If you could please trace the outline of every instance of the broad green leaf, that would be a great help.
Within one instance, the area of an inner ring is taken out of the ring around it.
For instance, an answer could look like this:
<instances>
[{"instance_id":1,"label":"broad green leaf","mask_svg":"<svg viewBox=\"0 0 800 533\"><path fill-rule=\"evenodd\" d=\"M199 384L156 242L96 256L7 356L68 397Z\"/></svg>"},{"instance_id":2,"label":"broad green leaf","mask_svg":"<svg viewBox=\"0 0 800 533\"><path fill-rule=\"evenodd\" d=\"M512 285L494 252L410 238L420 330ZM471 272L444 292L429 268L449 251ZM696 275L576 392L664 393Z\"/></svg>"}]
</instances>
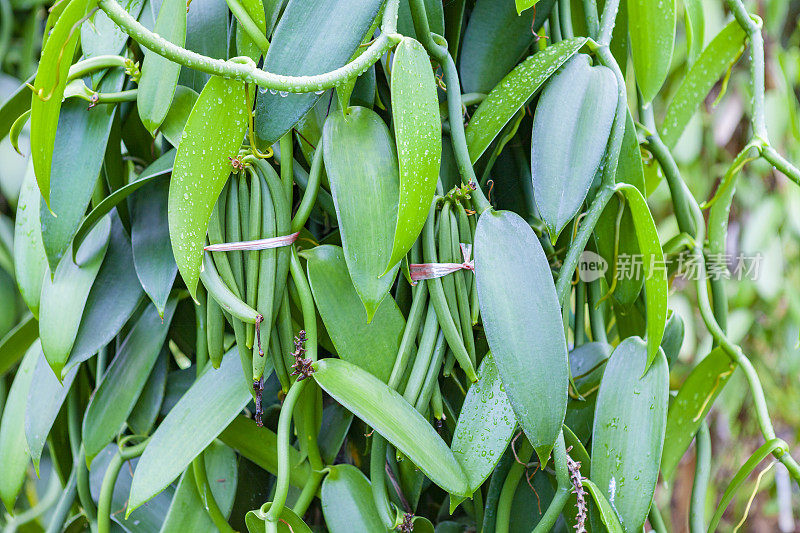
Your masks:
<instances>
[{"instance_id":1,"label":"broad green leaf","mask_svg":"<svg viewBox=\"0 0 800 533\"><path fill-rule=\"evenodd\" d=\"M155 136L156 131L167 116L176 88L182 65L173 62L149 50L144 50L145 55L138 87L137 108L143 125ZM168 41L179 46L183 47L186 41L187 3L183 0L163 0L160 7L154 31Z\"/></svg>"},{"instance_id":2,"label":"broad green leaf","mask_svg":"<svg viewBox=\"0 0 800 533\"><path fill-rule=\"evenodd\" d=\"M613 72L605 66L592 67L590 58L585 55L577 55L568 61L544 86L534 114L531 148L531 175L536 203L553 243L567 222L576 215L585 199L605 152L617 104L617 84Z\"/></svg>"},{"instance_id":3,"label":"broad green leaf","mask_svg":"<svg viewBox=\"0 0 800 533\"><path fill-rule=\"evenodd\" d=\"M705 27L705 17L703 9L702 0L684 0L684 18L687 47L687 66L691 67L700 55L704 47Z\"/></svg>"},{"instance_id":4,"label":"broad green leaf","mask_svg":"<svg viewBox=\"0 0 800 533\"><path fill-rule=\"evenodd\" d=\"M442 146L441 127L436 86L428 54L420 43L411 38L404 38L395 50L392 66L391 85L392 117L397 151L400 186L398 213L391 256L386 267L387 272L406 255L419 235L429 212L439 174Z\"/></svg>"},{"instance_id":5,"label":"broad green leaf","mask_svg":"<svg viewBox=\"0 0 800 533\"><path fill-rule=\"evenodd\" d=\"M320 489L321 506L326 525L330 533L349 533L353 531L378 532L386 529L381 520L373 498L369 480L357 467L347 464L331 465Z\"/></svg>"},{"instance_id":6,"label":"broad green leaf","mask_svg":"<svg viewBox=\"0 0 800 533\"><path fill-rule=\"evenodd\" d=\"M27 446L38 477L39 474L39 465L45 443L58 414L69 392L77 372L77 367L67 374L62 383L51 370L40 348L38 352L39 356L34 371L32 381L35 385L29 390L25 410L25 431Z\"/></svg>"},{"instance_id":7,"label":"broad green leaf","mask_svg":"<svg viewBox=\"0 0 800 533\"><path fill-rule=\"evenodd\" d=\"M626 531L641 531L650 508L657 480L665 432L669 391L667 361L660 350L651 367L647 370L647 347L640 338L630 337L618 345L607 363L598 393L592 438L591 477L612 505Z\"/></svg>"},{"instance_id":8,"label":"broad green leaf","mask_svg":"<svg viewBox=\"0 0 800 533\"><path fill-rule=\"evenodd\" d=\"M464 473L450 450L428 421L395 391L368 372L348 362L338 359L328 358L314 363L314 379L327 393L383 436L419 468L423 473L444 490L458 496L469 496L468 482Z\"/></svg>"},{"instance_id":9,"label":"broad green leaf","mask_svg":"<svg viewBox=\"0 0 800 533\"><path fill-rule=\"evenodd\" d=\"M41 198L33 172L33 165L29 164L22 186L16 212L14 247L14 256L15 276L21 296L34 316L38 316L41 288L47 265L47 260L42 239L39 208L40 210Z\"/></svg>"},{"instance_id":10,"label":"broad green leaf","mask_svg":"<svg viewBox=\"0 0 800 533\"><path fill-rule=\"evenodd\" d=\"M209 218L218 197L231 171L231 158L236 156L241 145L247 124L248 111L244 84L239 81L213 77L204 88L189 117L175 160L173 174L170 183L168 208L169 230L173 253L180 273L193 297L196 291L203 255L203 249Z\"/></svg>"},{"instance_id":11,"label":"broad green leaf","mask_svg":"<svg viewBox=\"0 0 800 533\"><path fill-rule=\"evenodd\" d=\"M570 369L575 385L582 394L586 394L600 383L605 365L603 364L608 358L612 351L612 347L606 343L596 342L588 342L577 347L569 352Z\"/></svg>"},{"instance_id":12,"label":"broad green leaf","mask_svg":"<svg viewBox=\"0 0 800 533\"><path fill-rule=\"evenodd\" d=\"M131 237L133 256L136 273L143 288L155 305L159 314L163 316L165 306L177 272L177 268L169 242L169 231L167 223L167 204L169 184L162 180L146 185L133 199Z\"/></svg>"},{"instance_id":13,"label":"broad green leaf","mask_svg":"<svg viewBox=\"0 0 800 533\"><path fill-rule=\"evenodd\" d=\"M703 358L687 377L670 406L667 419L665 445L661 463L662 477L668 481L672 479L679 462L689 447L698 429L720 393L733 374L735 367L727 354L720 348L716 348Z\"/></svg>"},{"instance_id":14,"label":"broad green leaf","mask_svg":"<svg viewBox=\"0 0 800 533\"><path fill-rule=\"evenodd\" d=\"M29 457L25 434L25 410L35 368L41 353L41 344L37 341L28 349L16 373L7 397L0 426L0 470L3 474L0 478L0 497L7 510L13 510L16 499L21 490L26 479Z\"/></svg>"},{"instance_id":15,"label":"broad green leaf","mask_svg":"<svg viewBox=\"0 0 800 533\"><path fill-rule=\"evenodd\" d=\"M444 37L445 33L445 27L443 3L439 0L423 0L430 31ZM399 33L413 38L418 40L411 15L410 3L406 1L400 1L398 8L398 15L397 28Z\"/></svg>"},{"instance_id":16,"label":"broad green leaf","mask_svg":"<svg viewBox=\"0 0 800 533\"><path fill-rule=\"evenodd\" d=\"M646 369L653 362L662 340L667 317L667 299L668 291L667 270L664 262L663 253L653 219L642 193L634 186L627 184L622 184L617 187L625 196L632 214L639 248L643 256L643 263L646 310L646 325L648 356Z\"/></svg>"},{"instance_id":17,"label":"broad green leaf","mask_svg":"<svg viewBox=\"0 0 800 533\"><path fill-rule=\"evenodd\" d=\"M509 399L519 422L541 461L545 463L560 432L566 414L568 382L568 358L561 313L549 264L539 241L530 226L515 213L506 211L486 212L480 217L475 234L475 271L480 308L487 340Z\"/></svg>"},{"instance_id":18,"label":"broad green leaf","mask_svg":"<svg viewBox=\"0 0 800 533\"><path fill-rule=\"evenodd\" d=\"M49 206L51 187L51 164L53 160L57 129L64 91L72 58L81 33L72 29L76 23L85 16L95 3L94 0L70 0L61 14L54 12L50 14L52 21L52 29L43 47L39 64L43 67L38 70L34 83L34 91L31 97L31 144L33 164L37 181L45 203ZM73 153L69 155L73 158L80 154ZM81 108L85 111L85 104L81 104Z\"/></svg>"},{"instance_id":19,"label":"broad green leaf","mask_svg":"<svg viewBox=\"0 0 800 533\"><path fill-rule=\"evenodd\" d=\"M475 163L511 119L536 93L545 81L583 46L586 38L576 38L561 41L527 58L518 65L495 86L474 112L465 129L466 138L471 161Z\"/></svg>"},{"instance_id":20,"label":"broad green leaf","mask_svg":"<svg viewBox=\"0 0 800 533\"><path fill-rule=\"evenodd\" d=\"M147 306L121 345L90 400L83 418L82 435L86 455L87 465L112 440L127 419L138 399L160 352L170 326L173 313L177 302L173 299L168 305L163 319L153 306Z\"/></svg>"},{"instance_id":21,"label":"broad green leaf","mask_svg":"<svg viewBox=\"0 0 800 533\"><path fill-rule=\"evenodd\" d=\"M122 51L129 36L101 10L96 10L92 16L81 25L81 37L80 41L81 49L84 58L88 58L111 54L116 55ZM139 17L145 2L144 0L128 0L120 4L135 19ZM105 72L101 71L93 74L93 86Z\"/></svg>"},{"instance_id":22,"label":"broad green leaf","mask_svg":"<svg viewBox=\"0 0 800 533\"><path fill-rule=\"evenodd\" d=\"M194 475L193 467L189 466L180 479L160 533L176 533L208 531L215 531L216 527L208 514L203 500L198 492L196 479ZM238 473L235 453L227 446L217 443L212 443L203 455L207 477L212 494L224 516L229 516L231 511L236 493Z\"/></svg>"},{"instance_id":23,"label":"broad green leaf","mask_svg":"<svg viewBox=\"0 0 800 533\"><path fill-rule=\"evenodd\" d=\"M534 6L539 0L515 0L515 5L518 13L520 14L524 11Z\"/></svg>"},{"instance_id":24,"label":"broad green leaf","mask_svg":"<svg viewBox=\"0 0 800 533\"><path fill-rule=\"evenodd\" d=\"M272 42L264 61L263 69L273 73L296 76L321 74L343 66L349 61L383 4L382 0L363 0L357 3L346 0L289 0L273 35ZM289 94L274 91L259 91L256 103L255 130L261 145L268 146L274 143L300 119L319 99L319 93Z\"/></svg>"},{"instance_id":25,"label":"broad green leaf","mask_svg":"<svg viewBox=\"0 0 800 533\"><path fill-rule=\"evenodd\" d=\"M668 0L657 2L650 0L627 0L628 18L628 26L630 38L630 46L637 83L644 103L650 103L659 91L668 74L673 52L676 24L676 0Z\"/></svg>"},{"instance_id":26,"label":"broad green leaf","mask_svg":"<svg viewBox=\"0 0 800 533\"><path fill-rule=\"evenodd\" d=\"M168 368L168 351L163 347L158 358L127 420L127 424L135 434L145 435L150 433L160 411L165 394Z\"/></svg>"},{"instance_id":27,"label":"broad green leaf","mask_svg":"<svg viewBox=\"0 0 800 533\"><path fill-rule=\"evenodd\" d=\"M160 126L160 130L163 135L173 146L177 147L180 143L182 135L190 114L199 96L195 91L187 87L179 85L176 90L167 114Z\"/></svg>"},{"instance_id":28,"label":"broad green leaf","mask_svg":"<svg viewBox=\"0 0 800 533\"><path fill-rule=\"evenodd\" d=\"M786 443L782 439L774 438L761 445L745 463L739 469L726 488L724 492L717 508L710 522L708 531L712 532L716 531L725 511L739 488L760 463L778 449L783 449L783 454L788 452Z\"/></svg>"},{"instance_id":29,"label":"broad green leaf","mask_svg":"<svg viewBox=\"0 0 800 533\"><path fill-rule=\"evenodd\" d=\"M622 526L611 505L604 495L600 488L592 481L588 479L583 479L583 485L591 495L599 512L600 517L608 532L613 533L624 533Z\"/></svg>"},{"instance_id":30,"label":"broad green leaf","mask_svg":"<svg viewBox=\"0 0 800 533\"><path fill-rule=\"evenodd\" d=\"M119 527L111 530L119 533L126 531L135 531L139 533L158 533L161 529L164 519L168 512L175 489L171 486L127 517L124 512L127 506L127 499L135 470L138 465L138 459L132 459L122 465L115 483L111 500L111 518ZM94 501L98 501L104 477L109 463L119 449L117 443L111 443L95 458L90 467L89 477L91 494Z\"/></svg>"},{"instance_id":31,"label":"broad green leaf","mask_svg":"<svg viewBox=\"0 0 800 533\"><path fill-rule=\"evenodd\" d=\"M508 74L526 52L534 40L534 33L545 23L555 0L542 0L537 5L535 10L527 10L519 15L514 0L478 0L473 8L463 36L462 49L460 53L459 68L463 93L478 92L487 93Z\"/></svg>"},{"instance_id":32,"label":"broad green leaf","mask_svg":"<svg viewBox=\"0 0 800 533\"><path fill-rule=\"evenodd\" d=\"M255 421L242 415L236 417L218 437L221 441L237 451L241 455L273 475L277 475L278 468L277 445L277 435L266 427L258 427ZM307 481L310 474L310 468L308 463L294 447L290 447L289 451L290 459L290 484L301 489Z\"/></svg>"},{"instance_id":33,"label":"broad green leaf","mask_svg":"<svg viewBox=\"0 0 800 533\"><path fill-rule=\"evenodd\" d=\"M454 454L466 475L469 483L469 492L473 492L480 487L494 469L512 437L516 424L516 418L511 404L507 396L493 357L490 353L485 356L478 370L479 380L471 385L462 405L451 446Z\"/></svg>"},{"instance_id":34,"label":"broad green leaf","mask_svg":"<svg viewBox=\"0 0 800 533\"><path fill-rule=\"evenodd\" d=\"M258 45L249 35L244 29L242 23L237 19L235 35L237 56L247 56L257 62L262 54L267 52L267 49L260 49ZM243 0L238 3L244 10L259 31L261 35L266 36L267 24L265 13L265 7L261 0ZM265 42L267 37L264 37Z\"/></svg>"},{"instance_id":35,"label":"broad green leaf","mask_svg":"<svg viewBox=\"0 0 800 533\"><path fill-rule=\"evenodd\" d=\"M364 314L364 308L350 278L342 249L336 246L326 245L316 247L303 254L307 260L308 275L317 309L339 357L368 371L383 381L387 381L393 367L405 326L405 320L393 298L388 295L380 304L372 321L368 323Z\"/></svg>"},{"instance_id":36,"label":"broad green leaf","mask_svg":"<svg viewBox=\"0 0 800 533\"><path fill-rule=\"evenodd\" d=\"M746 34L736 20L732 20L714 38L703 51L689 70L669 104L661 128L661 138L669 148L674 148L690 119L724 72L732 67L741 55L746 42Z\"/></svg>"},{"instance_id":37,"label":"broad green leaf","mask_svg":"<svg viewBox=\"0 0 800 533\"><path fill-rule=\"evenodd\" d=\"M155 496L171 483L230 423L251 399L251 393L241 380L242 366L235 348L226 354L219 369L212 369L209 365L206 371L181 398L155 431L137 466L130 492L128 514ZM266 374L271 370L268 363Z\"/></svg>"},{"instance_id":38,"label":"broad green leaf","mask_svg":"<svg viewBox=\"0 0 800 533\"><path fill-rule=\"evenodd\" d=\"M229 40L228 7L225 0L192 0L190 8L186 15L186 33L185 48L205 56L220 59L227 59ZM201 92L211 77L209 74L183 66L177 83L191 88L197 92Z\"/></svg>"},{"instance_id":39,"label":"broad green leaf","mask_svg":"<svg viewBox=\"0 0 800 533\"><path fill-rule=\"evenodd\" d=\"M130 241L118 217L114 215L112 219L108 249L87 298L69 358L62 371L62 376L75 365L90 358L113 339L133 313L143 296L142 289L136 276L134 267Z\"/></svg>"},{"instance_id":40,"label":"broad green leaf","mask_svg":"<svg viewBox=\"0 0 800 533\"><path fill-rule=\"evenodd\" d=\"M42 288L39 321L39 332L43 351L56 376L61 376L62 369L67 361L74 343L87 298L104 258L109 240L110 220L105 217L87 236L76 255L76 264L70 254L63 256L51 278L49 271L45 275Z\"/></svg>"},{"instance_id":41,"label":"broad green leaf","mask_svg":"<svg viewBox=\"0 0 800 533\"><path fill-rule=\"evenodd\" d=\"M31 345L38 337L38 323L32 315L28 315L0 340L0 376L2 376L20 360Z\"/></svg>"},{"instance_id":42,"label":"broad green leaf","mask_svg":"<svg viewBox=\"0 0 800 533\"><path fill-rule=\"evenodd\" d=\"M96 185L103 161L116 107L111 105L99 105L88 111L85 102L79 99L70 99L64 104L58 123L58 131L55 138L52 167L50 175L50 210L44 203L40 208L40 219L43 243L51 271L55 270L56 266L69 247L80 225ZM125 76L120 68L108 74L101 83L98 90L105 92L119 91Z\"/></svg>"},{"instance_id":43,"label":"broad green leaf","mask_svg":"<svg viewBox=\"0 0 800 533\"><path fill-rule=\"evenodd\" d=\"M176 150L170 150L144 169L136 179L116 190L103 199L84 219L73 240L73 246L79 246L85 236L94 226L103 217L135 191L157 178L164 176L172 171L176 154Z\"/></svg>"},{"instance_id":44,"label":"broad green leaf","mask_svg":"<svg viewBox=\"0 0 800 533\"><path fill-rule=\"evenodd\" d=\"M391 215L397 212L398 198L398 168L394 145L387 127L376 113L366 108L352 106L345 115L332 113L325 122L322 139L324 159L339 224L343 249L350 276L366 310L367 322L371 320L393 283L399 264L384 275L390 257L395 227L395 217Z\"/></svg>"}]
</instances>

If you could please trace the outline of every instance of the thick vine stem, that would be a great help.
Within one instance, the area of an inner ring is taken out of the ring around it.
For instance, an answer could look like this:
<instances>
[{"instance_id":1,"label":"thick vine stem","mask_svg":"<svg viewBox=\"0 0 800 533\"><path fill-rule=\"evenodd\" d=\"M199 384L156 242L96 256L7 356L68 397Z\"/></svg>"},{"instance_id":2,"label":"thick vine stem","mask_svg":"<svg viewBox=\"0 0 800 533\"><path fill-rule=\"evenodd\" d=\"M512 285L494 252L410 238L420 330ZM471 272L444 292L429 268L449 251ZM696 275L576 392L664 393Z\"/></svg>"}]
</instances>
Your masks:
<instances>
[{"instance_id":1,"label":"thick vine stem","mask_svg":"<svg viewBox=\"0 0 800 533\"><path fill-rule=\"evenodd\" d=\"M709 429L707 424L703 420L695 437L696 463L691 498L689 514L689 519L690 531L693 533L705 532L707 529L707 525L705 513L705 504L710 474L711 464L711 445Z\"/></svg>"},{"instance_id":2,"label":"thick vine stem","mask_svg":"<svg viewBox=\"0 0 800 533\"><path fill-rule=\"evenodd\" d=\"M242 62L227 60L214 59L183 48L148 30L131 16L116 0L99 0L98 6L127 34L141 45L154 52L174 62L198 71L230 79L235 79L254 84L262 88L297 93L304 93L329 89L347 80L363 73L385 53L399 43L401 36L395 32L397 9L397 0L391 0L384 12L383 32L358 58L339 68L323 74L304 76L290 76L261 71L252 60Z\"/></svg>"},{"instance_id":3,"label":"thick vine stem","mask_svg":"<svg viewBox=\"0 0 800 533\"><path fill-rule=\"evenodd\" d=\"M136 445L125 448L121 448L112 458L105 472L98 501L98 533L109 533L111 529L111 520L110 516L113 511L111 507L114 487L120 470L125 462L141 455L144 451L150 439L147 439ZM126 518L130 513L130 509L126 513Z\"/></svg>"},{"instance_id":4,"label":"thick vine stem","mask_svg":"<svg viewBox=\"0 0 800 533\"><path fill-rule=\"evenodd\" d=\"M619 6L619 0L610 0L605 3L601 17L599 33L597 35L597 41L599 45L607 47L611 40L614 27Z\"/></svg>"},{"instance_id":5,"label":"thick vine stem","mask_svg":"<svg viewBox=\"0 0 800 533\"><path fill-rule=\"evenodd\" d=\"M557 482L556 492L547 509L537 525L534 529L532 533L543 533L551 531L570 495L572 486L569 474L567 462L567 453L563 433L564 431L560 432L553 449L553 458L555 466Z\"/></svg>"},{"instance_id":6,"label":"thick vine stem","mask_svg":"<svg viewBox=\"0 0 800 533\"><path fill-rule=\"evenodd\" d=\"M800 170L787 160L770 145L765 143L760 149L761 156L796 184L800 186Z\"/></svg>"}]
</instances>

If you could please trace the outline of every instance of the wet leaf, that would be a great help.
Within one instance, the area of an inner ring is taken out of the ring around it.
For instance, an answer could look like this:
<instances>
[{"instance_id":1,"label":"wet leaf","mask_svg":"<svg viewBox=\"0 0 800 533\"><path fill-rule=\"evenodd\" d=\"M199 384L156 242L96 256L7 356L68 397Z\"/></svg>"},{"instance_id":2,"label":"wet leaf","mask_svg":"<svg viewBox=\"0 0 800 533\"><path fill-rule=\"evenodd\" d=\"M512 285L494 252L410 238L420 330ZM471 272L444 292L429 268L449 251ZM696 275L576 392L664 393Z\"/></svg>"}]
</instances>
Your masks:
<instances>
[{"instance_id":1,"label":"wet leaf","mask_svg":"<svg viewBox=\"0 0 800 533\"><path fill-rule=\"evenodd\" d=\"M615 511L626 531L640 531L644 525L652 500L657 480L665 432L669 391L667 360L660 349L651 367L647 370L647 347L640 338L630 337L619 344L608 361L598 393L592 438L591 477Z\"/></svg>"},{"instance_id":2,"label":"wet leaf","mask_svg":"<svg viewBox=\"0 0 800 533\"><path fill-rule=\"evenodd\" d=\"M193 297L196 289L203 257L203 249L209 218L218 197L231 171L231 163L229 158L236 157L242 142L247 123L247 111L245 90L243 82L213 77L203 90L189 116L175 160L169 191L168 213L170 238L173 252L180 273Z\"/></svg>"},{"instance_id":3,"label":"wet leaf","mask_svg":"<svg viewBox=\"0 0 800 533\"><path fill-rule=\"evenodd\" d=\"M331 533L349 533L353 531L384 531L385 527L381 520L373 498L369 480L359 469L354 466L346 464L332 465L322 484L320 492L321 504L326 526Z\"/></svg>"},{"instance_id":4,"label":"wet leaf","mask_svg":"<svg viewBox=\"0 0 800 533\"><path fill-rule=\"evenodd\" d=\"M366 108L352 106L345 115L338 113L331 114L325 123L323 134L324 159L339 224L344 255L352 281L365 307L367 320L371 321L380 304L393 283L399 264L384 275L391 252L396 219L386 214L397 212L398 198L398 167L394 146L387 127L376 113Z\"/></svg>"},{"instance_id":5,"label":"wet leaf","mask_svg":"<svg viewBox=\"0 0 800 533\"><path fill-rule=\"evenodd\" d=\"M475 267L478 295L487 340L509 399L519 422L542 462L546 462L562 426L566 411L568 382L567 349L560 309L549 264L539 241L530 226L514 212L485 212L479 220L475 235Z\"/></svg>"},{"instance_id":6,"label":"wet leaf","mask_svg":"<svg viewBox=\"0 0 800 533\"><path fill-rule=\"evenodd\" d=\"M15 275L20 294L31 312L38 317L42 283L47 267L47 260L42 239L39 208L40 210L41 198L33 172L32 162L28 167L22 186L18 203L15 222L14 257Z\"/></svg>"},{"instance_id":7,"label":"wet leaf","mask_svg":"<svg viewBox=\"0 0 800 533\"><path fill-rule=\"evenodd\" d=\"M659 91L668 74L673 52L676 23L676 0L665 0L657 2L650 0L627 0L628 20L631 53L638 87L641 91L644 104L651 102Z\"/></svg>"},{"instance_id":8,"label":"wet leaf","mask_svg":"<svg viewBox=\"0 0 800 533\"><path fill-rule=\"evenodd\" d=\"M426 220L435 191L441 160L442 141L441 136L441 126L435 82L428 55L420 43L410 38L404 38L395 50L391 79L392 114L399 169L400 187L397 219L391 256L386 267L387 272L404 257L418 237Z\"/></svg>"}]
</instances>

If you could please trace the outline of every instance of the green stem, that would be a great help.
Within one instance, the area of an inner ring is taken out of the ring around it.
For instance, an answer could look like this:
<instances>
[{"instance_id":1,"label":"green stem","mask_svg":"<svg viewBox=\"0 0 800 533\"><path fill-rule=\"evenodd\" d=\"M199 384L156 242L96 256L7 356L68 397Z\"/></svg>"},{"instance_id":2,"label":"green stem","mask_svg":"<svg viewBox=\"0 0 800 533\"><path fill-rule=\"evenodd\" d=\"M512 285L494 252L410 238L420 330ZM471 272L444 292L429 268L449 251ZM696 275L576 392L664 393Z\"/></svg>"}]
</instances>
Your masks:
<instances>
[{"instance_id":1,"label":"green stem","mask_svg":"<svg viewBox=\"0 0 800 533\"><path fill-rule=\"evenodd\" d=\"M768 141L766 125L765 109L764 41L761 32L761 20L749 14L741 0L727 0L728 5L738 23L747 34L750 41L751 56L750 61L750 69L752 88L752 98L751 123L754 135Z\"/></svg>"},{"instance_id":2,"label":"green stem","mask_svg":"<svg viewBox=\"0 0 800 533\"><path fill-rule=\"evenodd\" d=\"M192 467L196 486L201 500L206 510L212 521L218 530L223 533L231 533L234 531L221 511L213 494L208 480L203 451L192 461Z\"/></svg>"},{"instance_id":3,"label":"green stem","mask_svg":"<svg viewBox=\"0 0 800 533\"><path fill-rule=\"evenodd\" d=\"M568 39L574 37L572 25L570 4L570 0L558 0L557 5L559 12L559 22L562 39Z\"/></svg>"},{"instance_id":4,"label":"green stem","mask_svg":"<svg viewBox=\"0 0 800 533\"><path fill-rule=\"evenodd\" d=\"M695 438L696 462L689 513L689 527L691 533L702 533L707 530L707 526L705 514L705 505L709 482L711 463L711 445L708 425L703 420Z\"/></svg>"},{"instance_id":5,"label":"green stem","mask_svg":"<svg viewBox=\"0 0 800 533\"><path fill-rule=\"evenodd\" d=\"M552 530L559 516L571 493L571 484L567 464L567 455L563 432L563 430L556 441L553 451L553 456L556 470L557 484L556 492L546 511L533 531L533 533L544 533Z\"/></svg>"},{"instance_id":6,"label":"green stem","mask_svg":"<svg viewBox=\"0 0 800 533\"><path fill-rule=\"evenodd\" d=\"M323 162L323 150L320 142L312 158L311 167L308 175L308 179L302 199L292 220L291 227L292 233L299 231L306 223L312 211L316 201L320 187L321 181ZM283 164L281 168L283 171Z\"/></svg>"},{"instance_id":7,"label":"green stem","mask_svg":"<svg viewBox=\"0 0 800 533\"><path fill-rule=\"evenodd\" d=\"M371 445L370 458L370 474L371 490L375 504L382 522L387 529L393 529L396 525L393 511L393 507L390 501L386 486L385 473L387 446L387 441L379 434L373 432L373 440Z\"/></svg>"},{"instance_id":8,"label":"green stem","mask_svg":"<svg viewBox=\"0 0 800 533\"><path fill-rule=\"evenodd\" d=\"M3 533L15 533L20 527L41 517L55 504L59 501L62 491L61 482L58 475L51 475L45 493L34 506L16 514L8 519L3 529Z\"/></svg>"},{"instance_id":9,"label":"green stem","mask_svg":"<svg viewBox=\"0 0 800 533\"><path fill-rule=\"evenodd\" d=\"M238 0L226 0L228 6L231 12L240 24L238 30L243 30L258 47L265 56L271 44L266 36L260 29L252 19L246 10Z\"/></svg>"},{"instance_id":10,"label":"green stem","mask_svg":"<svg viewBox=\"0 0 800 533\"><path fill-rule=\"evenodd\" d=\"M101 55L79 61L71 66L68 73L67 81L69 82L73 80L83 78L92 73L101 70L118 67L123 68L130 68L133 64L131 60L118 55Z\"/></svg>"},{"instance_id":11,"label":"green stem","mask_svg":"<svg viewBox=\"0 0 800 533\"><path fill-rule=\"evenodd\" d=\"M503 484L497 504L495 528L497 533L508 533L510 527L512 502L519 483L526 469L526 463L529 462L533 454L533 447L527 439L522 438L522 443L516 455L514 464L510 468Z\"/></svg>"},{"instance_id":12,"label":"green stem","mask_svg":"<svg viewBox=\"0 0 800 533\"><path fill-rule=\"evenodd\" d=\"M318 340L316 322L316 314L313 297L310 287L297 254L296 248L291 246L290 269L291 275L300 298L301 309L303 318L303 324L306 334L306 357L313 361L317 361L317 346Z\"/></svg>"},{"instance_id":13,"label":"green stem","mask_svg":"<svg viewBox=\"0 0 800 533\"><path fill-rule=\"evenodd\" d=\"M649 520L651 525L653 529L656 533L668 533L667 527L661 514L654 501L651 505L648 515Z\"/></svg>"},{"instance_id":14,"label":"green stem","mask_svg":"<svg viewBox=\"0 0 800 533\"><path fill-rule=\"evenodd\" d=\"M761 154L763 158L773 165L773 166L796 184L800 186L800 170L787 160L770 145L768 144L761 148Z\"/></svg>"},{"instance_id":15,"label":"green stem","mask_svg":"<svg viewBox=\"0 0 800 533\"><path fill-rule=\"evenodd\" d=\"M78 464L77 460L85 461L82 457L76 457L76 461L74 461L72 470L70 475L58 501L50 517L46 533L60 533L67 518L76 496L77 480L77 470L83 467L83 465Z\"/></svg>"},{"instance_id":16,"label":"green stem","mask_svg":"<svg viewBox=\"0 0 800 533\"><path fill-rule=\"evenodd\" d=\"M556 291L559 303L564 302L569 290L573 273L589 239L606 205L615 192L614 187L602 186L599 190L581 223L575 238L568 251L558 275L556 283Z\"/></svg>"},{"instance_id":17,"label":"green stem","mask_svg":"<svg viewBox=\"0 0 800 533\"><path fill-rule=\"evenodd\" d=\"M588 303L590 326L592 334L592 340L596 342L608 343L607 337L605 319L603 313L603 306L606 304L601 301L603 296L599 278L589 283L588 294Z\"/></svg>"},{"instance_id":18,"label":"green stem","mask_svg":"<svg viewBox=\"0 0 800 533\"><path fill-rule=\"evenodd\" d=\"M599 32L599 21L596 0L583 0L583 7L588 36L596 40Z\"/></svg>"},{"instance_id":19,"label":"green stem","mask_svg":"<svg viewBox=\"0 0 800 533\"><path fill-rule=\"evenodd\" d=\"M110 518L113 511L111 510L114 487L121 468L125 461L135 458L142 454L147 445L148 439L138 444L127 448L119 449L112 458L108 465L103 478L98 503L98 533L109 533L111 529Z\"/></svg>"},{"instance_id":20,"label":"green stem","mask_svg":"<svg viewBox=\"0 0 800 533\"><path fill-rule=\"evenodd\" d=\"M280 166L280 177L288 203L291 206L293 202L293 188L294 184L293 179L293 139L292 141L293 130L291 129L281 137L279 143L280 152L284 157L283 162Z\"/></svg>"},{"instance_id":21,"label":"green stem","mask_svg":"<svg viewBox=\"0 0 800 533\"><path fill-rule=\"evenodd\" d=\"M605 3L600 21L600 28L597 37L597 41L600 46L607 46L611 41L613 31L619 6L619 0L608 0Z\"/></svg>"},{"instance_id":22,"label":"green stem","mask_svg":"<svg viewBox=\"0 0 800 533\"><path fill-rule=\"evenodd\" d=\"M280 412L278 424L277 447L278 469L274 495L272 503L264 518L267 528L277 532L277 523L283 511L288 493L291 467L289 458L291 430L291 423L294 409L309 380L303 380L293 384L286 397Z\"/></svg>"},{"instance_id":23,"label":"green stem","mask_svg":"<svg viewBox=\"0 0 800 533\"><path fill-rule=\"evenodd\" d=\"M395 33L398 0L391 0L384 11L383 32L362 55L351 62L335 70L318 75L306 76L289 76L272 73L260 70L250 58L239 58L227 61L208 57L178 46L150 31L137 21L115 0L99 0L99 8L128 35L142 46L174 62L201 72L226 78L239 80L257 85L262 88L298 93L303 93L328 89L346 80L362 74L385 53L399 43L401 36Z\"/></svg>"}]
</instances>

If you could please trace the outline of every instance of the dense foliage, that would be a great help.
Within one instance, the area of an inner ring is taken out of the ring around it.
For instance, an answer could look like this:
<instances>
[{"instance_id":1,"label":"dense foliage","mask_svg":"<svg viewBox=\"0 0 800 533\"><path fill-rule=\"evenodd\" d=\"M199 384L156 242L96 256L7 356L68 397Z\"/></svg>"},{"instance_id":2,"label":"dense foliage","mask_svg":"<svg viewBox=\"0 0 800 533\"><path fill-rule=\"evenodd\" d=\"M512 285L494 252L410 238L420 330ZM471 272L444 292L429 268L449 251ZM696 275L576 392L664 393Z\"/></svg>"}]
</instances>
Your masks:
<instances>
[{"instance_id":1,"label":"dense foliage","mask_svg":"<svg viewBox=\"0 0 800 533\"><path fill-rule=\"evenodd\" d=\"M790 161L800 159L800 34L798 1L604 0L160 0L0 0L0 457L1 524L5 531L481 532L540 531L794 531L800 502L800 383L800 306L795 294L800 286L800 171Z\"/></svg>"}]
</instances>

